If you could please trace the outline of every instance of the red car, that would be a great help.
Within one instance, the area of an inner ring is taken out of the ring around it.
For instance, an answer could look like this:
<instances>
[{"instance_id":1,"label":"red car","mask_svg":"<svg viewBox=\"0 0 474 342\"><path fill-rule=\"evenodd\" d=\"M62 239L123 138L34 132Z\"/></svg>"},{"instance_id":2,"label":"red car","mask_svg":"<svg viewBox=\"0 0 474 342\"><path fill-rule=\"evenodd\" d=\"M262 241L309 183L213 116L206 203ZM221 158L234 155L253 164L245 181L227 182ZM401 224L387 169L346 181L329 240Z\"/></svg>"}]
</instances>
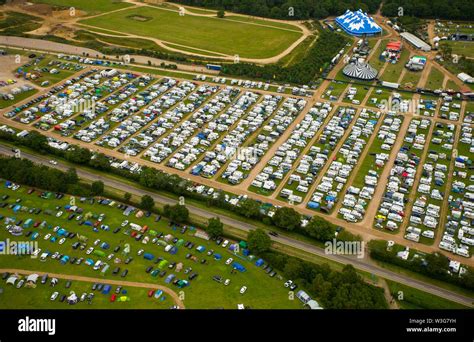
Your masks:
<instances>
[{"instance_id":1,"label":"red car","mask_svg":"<svg viewBox=\"0 0 474 342\"><path fill-rule=\"evenodd\" d=\"M117 297L116 294L112 294L110 298L110 302L115 302Z\"/></svg>"},{"instance_id":2,"label":"red car","mask_svg":"<svg viewBox=\"0 0 474 342\"><path fill-rule=\"evenodd\" d=\"M155 291L156 290L151 289L153 290L149 290L148 293L148 297L152 297L154 295Z\"/></svg>"}]
</instances>

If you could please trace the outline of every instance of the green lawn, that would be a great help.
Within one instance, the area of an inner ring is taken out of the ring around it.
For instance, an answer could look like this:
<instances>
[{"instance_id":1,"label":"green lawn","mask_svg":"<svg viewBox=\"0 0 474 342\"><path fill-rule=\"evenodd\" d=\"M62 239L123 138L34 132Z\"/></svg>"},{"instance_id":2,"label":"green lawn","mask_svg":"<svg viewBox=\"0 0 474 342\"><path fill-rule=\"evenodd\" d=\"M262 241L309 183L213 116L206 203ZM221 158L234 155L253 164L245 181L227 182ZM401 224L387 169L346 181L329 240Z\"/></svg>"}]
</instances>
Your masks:
<instances>
[{"instance_id":1,"label":"green lawn","mask_svg":"<svg viewBox=\"0 0 474 342\"><path fill-rule=\"evenodd\" d=\"M434 67L431 68L430 74L424 87L432 90L441 89L443 85L444 75L440 70Z\"/></svg>"},{"instance_id":2,"label":"green lawn","mask_svg":"<svg viewBox=\"0 0 474 342\"><path fill-rule=\"evenodd\" d=\"M37 64L32 64L27 67L22 67L23 72L36 72L41 76L31 81L36 85L40 85L47 80L50 83L46 86L51 86L69 77L75 73L81 71L84 67L78 64L71 62L60 61L50 56L43 59ZM54 74L48 72L53 69L55 69L60 72ZM63 67L59 67L60 64Z\"/></svg>"},{"instance_id":3,"label":"green lawn","mask_svg":"<svg viewBox=\"0 0 474 342\"><path fill-rule=\"evenodd\" d=\"M137 255L138 250L142 249L153 254L155 258L160 256L171 262L183 262L183 270L189 266L200 275L190 282L190 286L183 289L185 296L184 302L187 308L235 308L240 303L256 308L301 308L299 301L288 300L288 291L283 285L283 280L268 277L262 269L256 267L253 262L245 259L241 254L235 255L211 241L206 241L196 237L189 230L183 234L169 226L168 221L164 219L154 223L154 216L138 218L133 214L128 217L123 216L121 210L114 207L97 204L93 205L88 202L81 203L76 199L79 206L84 209L84 214L90 213L96 216L104 212L105 218L102 223L110 226L110 231L100 230L94 233L92 228L85 225L80 226L77 220L66 220L69 213L65 213L59 218L54 215L45 215L44 210L49 209L56 213L56 206L64 207L71 199L67 196L60 200L39 198L37 193L28 195L24 186L15 192L2 186L0 195L7 194L11 196L7 201L10 205L18 198L22 199L21 205L31 208L42 208L43 212L37 215L21 211L15 214L8 206L0 210L1 215L25 220L30 217L39 222L43 220L47 222L43 228L26 228L40 234L38 240L39 248L75 257L92 258L95 262L98 256L86 255L85 251L92 246L96 238L109 243L111 247L105 252L109 255L116 246L122 246L126 243L130 244L130 255L135 259L128 265L123 263L124 257L120 251L115 255L123 261L115 265L110 260L111 268L104 277L104 284L109 279L154 283L169 287L178 293L179 289L176 286L164 283L164 278L154 277L144 271L149 266L158 267L153 261L148 261ZM165 234L169 234L195 243L195 247L202 245L206 247L206 251L213 249L222 256L222 260L217 261L203 253L180 246L176 255L165 252L163 248L150 242L146 244L137 241L126 234L126 227L116 234L112 232L125 219ZM62 265L58 262L49 258L45 263L27 256L20 257L8 255L4 256L6 264L11 268L94 277L102 277L99 272L84 264L78 265ZM77 239L66 241L63 245L43 239L46 234L56 235L52 228L59 225L69 231L76 232L88 238L87 247L83 250L70 248ZM248 271L241 273L231 274L231 266L225 264L225 260L230 257L244 265ZM112 275L111 270L117 265L123 270L128 268L129 272L126 278ZM211 279L215 274L232 280L229 286L217 283ZM208 263L202 264L185 258L186 253L191 253L200 259L206 258ZM174 270L167 269L167 275L172 273L182 280L188 278L182 271L178 273ZM0 239L15 239L4 229L0 230ZM244 284L249 288L244 295L240 295L239 290ZM138 300L136 305L142 305L142 301ZM271 298L267 295L269 290L272 294ZM105 257L100 259L107 261Z\"/></svg>"},{"instance_id":4,"label":"green lawn","mask_svg":"<svg viewBox=\"0 0 474 342\"><path fill-rule=\"evenodd\" d=\"M400 58L397 63L394 64L390 63L388 64L383 73L380 77L383 80L389 82L393 82L397 83L401 75L407 61L408 61L410 54L409 50L403 48Z\"/></svg>"},{"instance_id":5,"label":"green lawn","mask_svg":"<svg viewBox=\"0 0 474 342\"><path fill-rule=\"evenodd\" d=\"M467 309L465 306L448 300L419 290L402 284L387 280L390 292L395 299L401 309Z\"/></svg>"},{"instance_id":6,"label":"green lawn","mask_svg":"<svg viewBox=\"0 0 474 342\"><path fill-rule=\"evenodd\" d=\"M68 8L73 7L80 10L87 12L87 14L95 14L100 13L107 12L119 9L132 6L131 4L123 2L119 0L96 0L92 1L76 0L32 0L32 2L37 3L42 3L47 4L61 8Z\"/></svg>"},{"instance_id":7,"label":"green lawn","mask_svg":"<svg viewBox=\"0 0 474 342\"><path fill-rule=\"evenodd\" d=\"M264 58L271 57L285 50L289 45L300 37L301 33L290 31L276 27L267 27L213 18L188 15L180 16L178 12L162 9L158 7L143 7L125 11L121 11L81 21L81 23L101 28L119 31L127 33L155 38L176 44L182 44L191 48L195 48L232 55L237 54L242 57L257 58Z\"/></svg>"},{"instance_id":8,"label":"green lawn","mask_svg":"<svg viewBox=\"0 0 474 342\"><path fill-rule=\"evenodd\" d=\"M440 45L447 45L451 47L452 49L452 53L455 54L472 57L473 55L474 57L474 42L464 41L442 41L441 40Z\"/></svg>"}]
</instances>

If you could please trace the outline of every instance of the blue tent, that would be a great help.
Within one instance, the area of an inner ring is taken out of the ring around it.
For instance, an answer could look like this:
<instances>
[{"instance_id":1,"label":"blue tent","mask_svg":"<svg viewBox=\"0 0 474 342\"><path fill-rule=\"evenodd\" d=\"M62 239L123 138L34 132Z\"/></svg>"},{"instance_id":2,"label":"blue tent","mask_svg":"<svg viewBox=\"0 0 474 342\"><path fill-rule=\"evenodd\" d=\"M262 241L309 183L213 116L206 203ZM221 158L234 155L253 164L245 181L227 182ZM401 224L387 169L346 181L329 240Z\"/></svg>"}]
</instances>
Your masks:
<instances>
[{"instance_id":1,"label":"blue tent","mask_svg":"<svg viewBox=\"0 0 474 342\"><path fill-rule=\"evenodd\" d=\"M169 252L170 254L175 255L177 253L178 249L177 247L173 246L170 250Z\"/></svg>"},{"instance_id":2,"label":"blue tent","mask_svg":"<svg viewBox=\"0 0 474 342\"><path fill-rule=\"evenodd\" d=\"M241 272L245 272L246 270L246 268L242 265L236 262L235 261L232 265L234 269L235 269Z\"/></svg>"},{"instance_id":3,"label":"blue tent","mask_svg":"<svg viewBox=\"0 0 474 342\"><path fill-rule=\"evenodd\" d=\"M109 285L105 285L102 291L102 294L106 295L109 294L110 290L111 290L111 286Z\"/></svg>"},{"instance_id":4,"label":"blue tent","mask_svg":"<svg viewBox=\"0 0 474 342\"><path fill-rule=\"evenodd\" d=\"M222 258L223 257L219 254L218 253L214 254L214 259L217 260L221 260Z\"/></svg>"},{"instance_id":5,"label":"blue tent","mask_svg":"<svg viewBox=\"0 0 474 342\"><path fill-rule=\"evenodd\" d=\"M201 253L205 251L207 249L203 246L201 245L197 247L196 250Z\"/></svg>"},{"instance_id":6,"label":"blue tent","mask_svg":"<svg viewBox=\"0 0 474 342\"><path fill-rule=\"evenodd\" d=\"M315 209L319 208L320 204L316 202L312 201L310 201L311 202L308 202L307 206L309 206L307 207L311 209Z\"/></svg>"},{"instance_id":7,"label":"blue tent","mask_svg":"<svg viewBox=\"0 0 474 342\"><path fill-rule=\"evenodd\" d=\"M255 263L255 264L257 267L261 267L264 263L264 260L262 259L258 259Z\"/></svg>"},{"instance_id":8,"label":"blue tent","mask_svg":"<svg viewBox=\"0 0 474 342\"><path fill-rule=\"evenodd\" d=\"M154 259L154 255L150 253L144 253L143 257L145 258L143 259L152 260Z\"/></svg>"},{"instance_id":9,"label":"blue tent","mask_svg":"<svg viewBox=\"0 0 474 342\"><path fill-rule=\"evenodd\" d=\"M93 223L89 221L85 221L84 224L88 226L93 226Z\"/></svg>"},{"instance_id":10,"label":"blue tent","mask_svg":"<svg viewBox=\"0 0 474 342\"><path fill-rule=\"evenodd\" d=\"M336 23L346 32L351 35L359 36L368 35L373 35L381 33L382 31L381 27L369 16L360 9L358 11L354 11L347 10L344 14L340 16L335 19Z\"/></svg>"}]
</instances>

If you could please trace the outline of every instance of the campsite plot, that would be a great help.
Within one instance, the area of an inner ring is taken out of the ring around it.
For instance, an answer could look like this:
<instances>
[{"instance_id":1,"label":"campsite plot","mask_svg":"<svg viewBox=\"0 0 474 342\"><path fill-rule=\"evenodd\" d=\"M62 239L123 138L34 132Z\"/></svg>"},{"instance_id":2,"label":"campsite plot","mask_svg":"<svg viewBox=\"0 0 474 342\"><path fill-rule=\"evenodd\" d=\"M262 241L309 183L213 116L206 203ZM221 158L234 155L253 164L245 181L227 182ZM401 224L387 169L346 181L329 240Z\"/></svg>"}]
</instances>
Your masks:
<instances>
[{"instance_id":1,"label":"campsite plot","mask_svg":"<svg viewBox=\"0 0 474 342\"><path fill-rule=\"evenodd\" d=\"M68 279L59 279L55 287L51 286L51 277L48 278L46 283L42 284L40 276L36 282L36 287L29 287L26 284L19 288L16 287L21 280L25 280L28 276L20 274L18 280L12 285L3 286L4 291L0 299L0 308L5 309L29 309L33 307L36 309L167 309L175 305L173 300L168 294L162 293L157 299L154 295L156 291L149 298L150 290L155 290L151 287L150 289L136 287L122 286L117 293L118 285L108 285L105 278L100 287L91 288L98 283L69 280L71 284L67 287ZM52 295L56 292L58 293L56 299L51 300ZM0 280L0 284L7 281L5 280Z\"/></svg>"},{"instance_id":2,"label":"campsite plot","mask_svg":"<svg viewBox=\"0 0 474 342\"><path fill-rule=\"evenodd\" d=\"M16 70L18 74L38 85L45 87L53 85L84 69L83 65L72 62L63 61L50 56L46 57L41 55L28 62Z\"/></svg>"},{"instance_id":3,"label":"campsite plot","mask_svg":"<svg viewBox=\"0 0 474 342\"><path fill-rule=\"evenodd\" d=\"M359 105L362 103L365 98L365 97L370 89L368 86L364 86L352 84L347 88L345 93L344 95L343 102Z\"/></svg>"},{"instance_id":4,"label":"campsite plot","mask_svg":"<svg viewBox=\"0 0 474 342\"><path fill-rule=\"evenodd\" d=\"M287 290L283 285L284 281L276 272L267 272L255 264L256 260L247 254L245 242L241 242L238 252L233 241L225 244L218 243L201 238L197 228L170 223L165 219L110 200L92 200L88 198L75 198L75 206L71 204L70 196L61 197L54 193L37 191L30 193L23 186L18 189L8 182L0 191L0 211L2 228L9 225L9 229L1 229L0 238L4 240L23 230L23 239L37 241L41 250L36 258L7 255L5 261L12 268L23 269L69 275L80 275L103 279L103 284L107 284L107 279L154 283L168 287L176 292L184 291L186 308L236 308L240 303L255 308L302 308L301 302L289 300ZM135 294L130 289L130 299L140 307L150 298ZM243 285L249 288L243 296L238 292ZM221 277L222 283L212 279L216 275ZM224 279L230 279L230 285L223 285ZM165 307L172 306L169 296ZM265 295L272 291L271 299ZM235 260L226 264L230 257ZM130 246L128 252L126 244Z\"/></svg>"},{"instance_id":5,"label":"campsite plot","mask_svg":"<svg viewBox=\"0 0 474 342\"><path fill-rule=\"evenodd\" d=\"M322 125L331 108L328 102L323 109L321 102L319 105L310 109L303 120L293 130L287 140L280 145L272 158L252 182L249 190L267 195L272 194L288 173L294 168L296 160L299 159L301 154L308 144L314 137ZM306 193L309 185L313 182L313 177L309 175L301 182L301 176L298 181L300 187L296 186L297 190ZM307 174L309 171L309 164L300 162L300 165L297 170L298 173ZM292 184L296 177L295 177L290 180ZM304 157L304 161L308 161L308 157ZM302 202L301 198L295 202Z\"/></svg>"},{"instance_id":6,"label":"campsite plot","mask_svg":"<svg viewBox=\"0 0 474 342\"><path fill-rule=\"evenodd\" d=\"M389 112L383 119L382 124L379 129L376 136L368 150L367 155L361 163L360 167L352 183L347 189L341 208L338 213L343 219L346 214L346 219L354 219L358 221L362 220L365 215L365 210L369 204L380 180L380 176L385 167L397 138L399 132L404 118L402 115L395 115Z\"/></svg>"},{"instance_id":7,"label":"campsite plot","mask_svg":"<svg viewBox=\"0 0 474 342\"><path fill-rule=\"evenodd\" d=\"M410 221L405 233L405 238L417 242L428 244L433 244L438 229L443 201L446 194L446 185L448 178L454 141L456 126L452 124L435 123L428 149L427 155L422 166L422 173L418 185L415 200L412 204Z\"/></svg>"},{"instance_id":8,"label":"campsite plot","mask_svg":"<svg viewBox=\"0 0 474 342\"><path fill-rule=\"evenodd\" d=\"M189 97L195 97L195 102L191 104L185 105L177 102L177 105L171 108L167 112L159 121L162 124L157 134L164 136L144 153L144 157L150 157L151 162L164 163L169 166L183 171L189 164L195 160L193 156L197 153L199 147L195 145L200 141L192 140L188 141L201 127L211 120L230 102L234 101L239 92L228 88L222 89L212 86L200 86L194 94ZM183 147L185 148L180 154L173 155L174 152ZM170 129L169 134L166 134L166 129ZM200 90L204 93L199 94Z\"/></svg>"},{"instance_id":9,"label":"campsite plot","mask_svg":"<svg viewBox=\"0 0 474 342\"><path fill-rule=\"evenodd\" d=\"M328 195L322 197L320 202L322 207L326 207L330 212L346 187L346 184L358 162L360 157L364 150L370 137L373 133L382 113L364 108L359 114L349 134L335 156L317 188L320 192L324 192ZM362 218L364 203L359 206L353 205L353 201L348 199L347 194L343 204L355 208L353 213L348 210L344 215L345 220L355 221L357 217Z\"/></svg>"},{"instance_id":10,"label":"campsite plot","mask_svg":"<svg viewBox=\"0 0 474 342\"><path fill-rule=\"evenodd\" d=\"M292 172L283 188L278 195L278 199L295 203L303 202L309 190L309 188L314 181L318 173L318 167L315 163L317 158L317 154L314 148L311 145L304 155L300 156L300 159L296 168L285 172ZM304 122L300 126L299 130L303 129L303 133L309 130L307 139L304 140L304 146L313 141L314 137L321 134L325 121L333 109L330 102L321 103L317 102L313 108L311 108ZM275 177L277 186L280 184L281 180ZM311 129L304 128L309 125ZM313 136L310 140L309 136Z\"/></svg>"},{"instance_id":11,"label":"campsite plot","mask_svg":"<svg viewBox=\"0 0 474 342\"><path fill-rule=\"evenodd\" d=\"M331 101L338 101L339 98L344 91L348 86L348 83L335 81L332 81L328 86L326 89L322 98L326 98L326 97Z\"/></svg>"},{"instance_id":12,"label":"campsite plot","mask_svg":"<svg viewBox=\"0 0 474 342\"><path fill-rule=\"evenodd\" d=\"M404 220L408 219L405 215L406 208L406 203L405 199L408 197L415 182L417 171L420 167L421 158L425 147L427 137L431 123L429 119L416 119L411 120L409 127L404 138L404 144L401 149L397 152L395 163L391 170L389 179L374 222L375 229L385 229L391 232L397 231Z\"/></svg>"},{"instance_id":13,"label":"campsite plot","mask_svg":"<svg viewBox=\"0 0 474 342\"><path fill-rule=\"evenodd\" d=\"M460 133L460 138L457 146L453 153L454 163L452 171L452 182L449 191L447 214L442 238L438 248L469 258L474 250L474 230L468 221L474 218L474 177L473 156L474 150L472 143L472 127L466 126L462 126Z\"/></svg>"},{"instance_id":14,"label":"campsite plot","mask_svg":"<svg viewBox=\"0 0 474 342\"><path fill-rule=\"evenodd\" d=\"M356 116L356 109L351 107L338 107L316 142L312 146L310 151L316 154L316 158L313 163L314 171L318 173L326 166L330 158L337 146L339 142L346 134L348 128ZM311 201L307 204L308 208L321 210L324 212L330 212L334 203L333 201L327 201L328 206L321 206L324 196L329 196L333 197L332 184L330 181L326 182L324 177L318 181L316 191L312 194ZM314 191L314 186L312 186L310 190Z\"/></svg>"}]
</instances>

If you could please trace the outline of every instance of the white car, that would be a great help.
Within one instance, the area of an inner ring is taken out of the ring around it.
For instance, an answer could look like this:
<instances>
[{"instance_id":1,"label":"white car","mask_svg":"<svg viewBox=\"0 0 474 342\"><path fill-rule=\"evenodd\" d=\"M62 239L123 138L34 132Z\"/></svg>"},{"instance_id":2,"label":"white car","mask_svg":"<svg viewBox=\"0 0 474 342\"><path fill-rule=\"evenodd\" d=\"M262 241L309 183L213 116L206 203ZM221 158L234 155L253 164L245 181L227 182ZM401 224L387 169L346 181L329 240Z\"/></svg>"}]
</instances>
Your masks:
<instances>
[{"instance_id":1,"label":"white car","mask_svg":"<svg viewBox=\"0 0 474 342\"><path fill-rule=\"evenodd\" d=\"M44 240L48 240L51 236L52 235L48 233L48 234L45 235Z\"/></svg>"},{"instance_id":2,"label":"white car","mask_svg":"<svg viewBox=\"0 0 474 342\"><path fill-rule=\"evenodd\" d=\"M63 212L61 211L59 211L56 215L56 217L58 217L62 216Z\"/></svg>"},{"instance_id":3,"label":"white car","mask_svg":"<svg viewBox=\"0 0 474 342\"><path fill-rule=\"evenodd\" d=\"M128 225L130 223L128 222L130 221L126 220L122 222L121 226L124 227Z\"/></svg>"},{"instance_id":4,"label":"white car","mask_svg":"<svg viewBox=\"0 0 474 342\"><path fill-rule=\"evenodd\" d=\"M228 242L230 241L226 240L222 243L222 247L225 247L223 248L228 247L226 246L230 243Z\"/></svg>"},{"instance_id":5,"label":"white car","mask_svg":"<svg viewBox=\"0 0 474 342\"><path fill-rule=\"evenodd\" d=\"M50 298L51 301L55 301L57 298L59 294L57 291L53 293Z\"/></svg>"},{"instance_id":6,"label":"white car","mask_svg":"<svg viewBox=\"0 0 474 342\"><path fill-rule=\"evenodd\" d=\"M60 245L64 243L66 239L65 238L61 238L58 243L60 244Z\"/></svg>"},{"instance_id":7,"label":"white car","mask_svg":"<svg viewBox=\"0 0 474 342\"><path fill-rule=\"evenodd\" d=\"M289 287L293 284L293 281L292 280L288 280L288 281L284 283L284 286L288 288Z\"/></svg>"},{"instance_id":8,"label":"white car","mask_svg":"<svg viewBox=\"0 0 474 342\"><path fill-rule=\"evenodd\" d=\"M246 286L242 286L242 288L240 290L240 294L244 294L246 292L247 288Z\"/></svg>"},{"instance_id":9,"label":"white car","mask_svg":"<svg viewBox=\"0 0 474 342\"><path fill-rule=\"evenodd\" d=\"M57 165L58 164L57 161L53 160L50 160L49 163L53 165Z\"/></svg>"},{"instance_id":10,"label":"white car","mask_svg":"<svg viewBox=\"0 0 474 342\"><path fill-rule=\"evenodd\" d=\"M145 250L141 249L137 252L137 256L138 254L139 256L143 254L145 252L143 251Z\"/></svg>"},{"instance_id":11,"label":"white car","mask_svg":"<svg viewBox=\"0 0 474 342\"><path fill-rule=\"evenodd\" d=\"M92 247L90 247L86 252L87 255L89 255L93 252L94 248Z\"/></svg>"},{"instance_id":12,"label":"white car","mask_svg":"<svg viewBox=\"0 0 474 342\"><path fill-rule=\"evenodd\" d=\"M100 239L96 239L98 240L95 240L93 244L96 246L100 243Z\"/></svg>"},{"instance_id":13,"label":"white car","mask_svg":"<svg viewBox=\"0 0 474 342\"><path fill-rule=\"evenodd\" d=\"M231 258L227 259L225 263L226 265L230 265L232 263L233 259L234 258Z\"/></svg>"},{"instance_id":14,"label":"white car","mask_svg":"<svg viewBox=\"0 0 474 342\"><path fill-rule=\"evenodd\" d=\"M226 279L224 283L225 286L228 286L230 283L230 279Z\"/></svg>"}]
</instances>

